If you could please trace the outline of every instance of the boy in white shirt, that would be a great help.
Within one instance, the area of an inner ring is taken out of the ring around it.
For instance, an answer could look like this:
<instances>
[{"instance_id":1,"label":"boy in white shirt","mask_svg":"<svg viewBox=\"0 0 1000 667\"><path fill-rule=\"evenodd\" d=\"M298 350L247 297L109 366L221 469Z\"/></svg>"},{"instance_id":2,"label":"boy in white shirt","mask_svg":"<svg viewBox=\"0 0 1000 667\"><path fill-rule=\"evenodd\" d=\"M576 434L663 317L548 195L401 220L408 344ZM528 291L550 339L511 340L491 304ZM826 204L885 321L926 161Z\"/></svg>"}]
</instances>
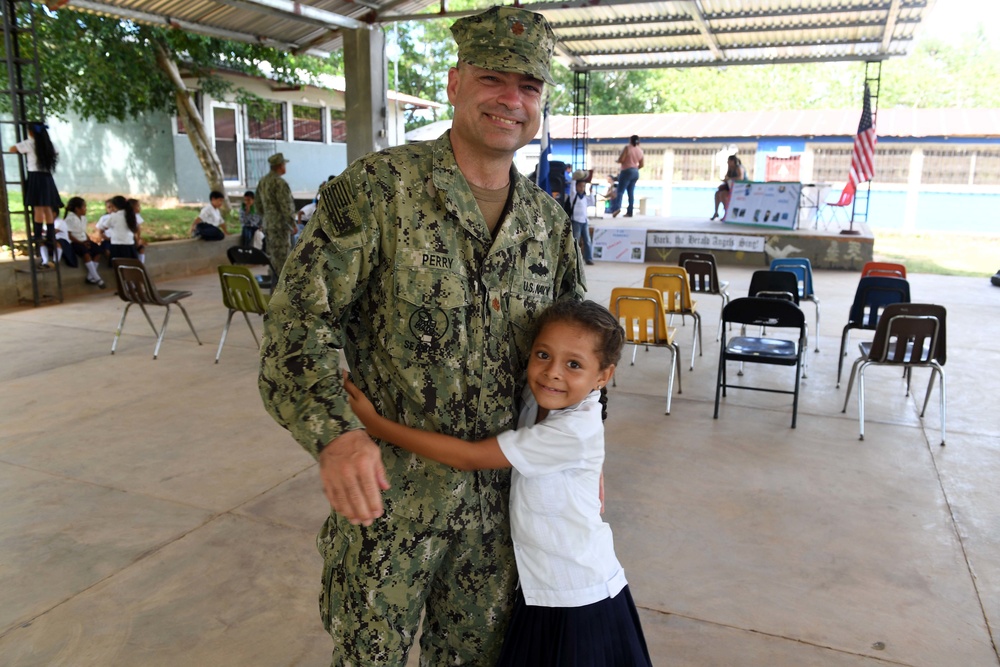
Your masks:
<instances>
[{"instance_id":1,"label":"boy in white shirt","mask_svg":"<svg viewBox=\"0 0 1000 667\"><path fill-rule=\"evenodd\" d=\"M228 231L220 210L225 200L223 193L213 190L210 194L210 204L202 208L198 216L192 224L191 231L192 238L200 238L206 241L214 241L223 240Z\"/></svg>"}]
</instances>

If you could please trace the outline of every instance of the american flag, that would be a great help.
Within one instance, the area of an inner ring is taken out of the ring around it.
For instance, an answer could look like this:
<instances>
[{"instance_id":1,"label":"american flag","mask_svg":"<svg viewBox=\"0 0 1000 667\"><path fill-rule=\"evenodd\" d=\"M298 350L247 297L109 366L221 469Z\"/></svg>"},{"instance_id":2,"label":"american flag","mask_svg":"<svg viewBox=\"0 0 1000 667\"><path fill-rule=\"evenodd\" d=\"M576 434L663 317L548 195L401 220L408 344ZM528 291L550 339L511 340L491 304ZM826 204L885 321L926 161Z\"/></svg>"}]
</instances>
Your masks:
<instances>
[{"instance_id":1,"label":"american flag","mask_svg":"<svg viewBox=\"0 0 1000 667\"><path fill-rule=\"evenodd\" d=\"M873 123L871 108L870 90L866 83L864 91L863 109L857 133L854 140L852 159L848 182L841 197L843 201L848 194L853 195L858 184L872 179L874 175L874 153L877 140L876 129Z\"/></svg>"}]
</instances>

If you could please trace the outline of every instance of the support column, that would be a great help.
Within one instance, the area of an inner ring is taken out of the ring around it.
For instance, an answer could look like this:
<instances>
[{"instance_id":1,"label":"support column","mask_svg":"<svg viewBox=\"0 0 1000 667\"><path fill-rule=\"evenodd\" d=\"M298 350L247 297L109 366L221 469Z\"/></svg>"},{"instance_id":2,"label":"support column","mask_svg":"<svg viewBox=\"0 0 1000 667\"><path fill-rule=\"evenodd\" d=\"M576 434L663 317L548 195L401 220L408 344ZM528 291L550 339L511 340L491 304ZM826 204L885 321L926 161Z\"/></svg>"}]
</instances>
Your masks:
<instances>
[{"instance_id":1,"label":"support column","mask_svg":"<svg viewBox=\"0 0 1000 667\"><path fill-rule=\"evenodd\" d=\"M351 162L371 152L381 150L388 146L387 120L387 70L384 46L384 33L378 28L346 29L342 30L346 86L345 97L347 133L347 159Z\"/></svg>"},{"instance_id":2,"label":"support column","mask_svg":"<svg viewBox=\"0 0 1000 667\"><path fill-rule=\"evenodd\" d=\"M924 156L921 147L913 148L910 158L902 230L906 232L912 232L916 228Z\"/></svg>"}]
</instances>

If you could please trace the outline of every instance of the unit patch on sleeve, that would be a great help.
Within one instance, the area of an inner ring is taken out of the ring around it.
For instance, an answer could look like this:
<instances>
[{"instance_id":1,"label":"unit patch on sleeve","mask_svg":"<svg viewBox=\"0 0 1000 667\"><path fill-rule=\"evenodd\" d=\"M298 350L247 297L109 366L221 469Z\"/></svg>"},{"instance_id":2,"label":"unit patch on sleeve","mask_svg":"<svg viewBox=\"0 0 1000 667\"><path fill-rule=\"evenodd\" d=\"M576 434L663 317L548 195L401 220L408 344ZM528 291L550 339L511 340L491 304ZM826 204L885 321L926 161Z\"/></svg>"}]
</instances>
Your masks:
<instances>
[{"instance_id":1,"label":"unit patch on sleeve","mask_svg":"<svg viewBox=\"0 0 1000 667\"><path fill-rule=\"evenodd\" d=\"M338 179L323 189L320 194L321 201L329 216L331 225L336 235L342 236L360 227L360 220L352 197L347 186L346 180Z\"/></svg>"}]
</instances>

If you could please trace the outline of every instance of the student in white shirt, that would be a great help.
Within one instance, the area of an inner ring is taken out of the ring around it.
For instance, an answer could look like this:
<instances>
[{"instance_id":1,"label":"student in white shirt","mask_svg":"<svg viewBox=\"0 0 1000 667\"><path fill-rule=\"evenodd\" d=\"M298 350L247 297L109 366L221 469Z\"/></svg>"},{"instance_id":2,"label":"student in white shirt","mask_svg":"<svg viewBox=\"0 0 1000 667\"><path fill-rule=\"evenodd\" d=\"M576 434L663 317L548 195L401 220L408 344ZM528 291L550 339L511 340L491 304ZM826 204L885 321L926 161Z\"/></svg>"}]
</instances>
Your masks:
<instances>
[{"instance_id":1,"label":"student in white shirt","mask_svg":"<svg viewBox=\"0 0 1000 667\"><path fill-rule=\"evenodd\" d=\"M138 226L134 210L124 196L119 195L111 198L111 206L113 210L106 223L105 234L110 241L110 258L128 258L139 259L135 243Z\"/></svg>"},{"instance_id":2,"label":"student in white shirt","mask_svg":"<svg viewBox=\"0 0 1000 667\"><path fill-rule=\"evenodd\" d=\"M100 246L92 241L87 234L87 224L86 215L87 205L85 200L80 197L76 196L71 198L67 204L64 223L72 253L84 261L87 272L86 282L97 286L103 289L106 285L97 270L97 262L101 253Z\"/></svg>"},{"instance_id":3,"label":"student in white shirt","mask_svg":"<svg viewBox=\"0 0 1000 667\"><path fill-rule=\"evenodd\" d=\"M52 143L45 123L33 122L27 125L28 138L10 147L9 152L25 154L27 177L23 194L24 205L32 208L34 222L33 237L41 252L43 268L54 268L55 264L49 256L49 248L54 252L57 245L55 238L54 221L57 213L63 205L52 175L60 158Z\"/></svg>"},{"instance_id":4,"label":"student in white shirt","mask_svg":"<svg viewBox=\"0 0 1000 667\"><path fill-rule=\"evenodd\" d=\"M475 443L408 427L380 416L358 387L345 380L351 407L370 434L425 457L464 470L513 467L510 498L511 531L520 583L498 665L646 666L651 664L638 616L622 568L615 555L610 527L601 518L600 483L605 453L601 395L619 360L625 336L620 324L607 309L591 301L562 300L551 305L539 315L527 371L527 385L517 429Z\"/></svg>"},{"instance_id":5,"label":"student in white shirt","mask_svg":"<svg viewBox=\"0 0 1000 667\"><path fill-rule=\"evenodd\" d=\"M225 200L225 195L218 191L211 191L210 196L210 204L203 207L192 224L191 231L192 238L200 238L206 241L216 241L223 240L228 232L225 221L222 216L221 208Z\"/></svg>"},{"instance_id":6,"label":"student in white shirt","mask_svg":"<svg viewBox=\"0 0 1000 667\"><path fill-rule=\"evenodd\" d=\"M588 207L596 205L596 199L591 185L591 194L587 193L586 187L591 177L591 172L586 170L578 170L573 173L573 179L575 183L575 190L566 200L564 207L571 220L573 236L579 244L582 239L583 256L586 264L593 265L592 250L592 241L588 226Z\"/></svg>"}]
</instances>

